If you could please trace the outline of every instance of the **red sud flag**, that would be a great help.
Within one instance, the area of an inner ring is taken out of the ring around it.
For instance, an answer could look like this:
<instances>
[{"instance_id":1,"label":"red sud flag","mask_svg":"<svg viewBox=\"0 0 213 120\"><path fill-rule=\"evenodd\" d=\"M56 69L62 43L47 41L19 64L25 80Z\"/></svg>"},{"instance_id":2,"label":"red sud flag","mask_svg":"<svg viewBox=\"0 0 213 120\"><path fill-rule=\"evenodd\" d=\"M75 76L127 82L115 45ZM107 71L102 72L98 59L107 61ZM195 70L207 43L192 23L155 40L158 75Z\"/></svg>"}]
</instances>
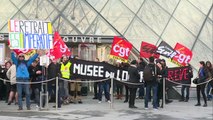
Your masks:
<instances>
[{"instance_id":1,"label":"red sud flag","mask_svg":"<svg viewBox=\"0 0 213 120\"><path fill-rule=\"evenodd\" d=\"M148 58L152 56L156 58L159 58L160 56L160 54L156 53L157 48L158 47L154 45L143 41L142 40L140 52L140 57Z\"/></svg>"},{"instance_id":2,"label":"red sud flag","mask_svg":"<svg viewBox=\"0 0 213 120\"><path fill-rule=\"evenodd\" d=\"M54 35L54 46L52 50L51 48L49 54L50 58L54 60L54 59L58 59L62 57L62 55L69 56L71 55L71 53L69 49L62 39L58 32L55 32Z\"/></svg>"},{"instance_id":3,"label":"red sud flag","mask_svg":"<svg viewBox=\"0 0 213 120\"><path fill-rule=\"evenodd\" d=\"M177 55L172 59L172 63L173 62L180 66L184 66L191 61L193 55L192 51L183 45L179 43L177 43L174 49L175 51L176 49Z\"/></svg>"},{"instance_id":4,"label":"red sud flag","mask_svg":"<svg viewBox=\"0 0 213 120\"><path fill-rule=\"evenodd\" d=\"M110 58L117 59L117 60L121 60L123 62L127 62L128 60L129 55L132 48L132 44L131 43L127 41L122 38L117 37L115 36L113 41L111 50L110 54Z\"/></svg>"}]
</instances>

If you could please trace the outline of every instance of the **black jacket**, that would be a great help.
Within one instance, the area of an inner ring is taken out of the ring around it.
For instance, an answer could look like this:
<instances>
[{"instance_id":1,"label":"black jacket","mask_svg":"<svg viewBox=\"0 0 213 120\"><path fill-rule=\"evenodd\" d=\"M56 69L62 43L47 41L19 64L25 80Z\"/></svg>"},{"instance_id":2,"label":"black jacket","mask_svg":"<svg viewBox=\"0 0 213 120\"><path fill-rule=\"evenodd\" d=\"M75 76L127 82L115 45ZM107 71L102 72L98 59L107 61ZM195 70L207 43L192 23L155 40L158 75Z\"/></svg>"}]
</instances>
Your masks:
<instances>
[{"instance_id":1,"label":"black jacket","mask_svg":"<svg viewBox=\"0 0 213 120\"><path fill-rule=\"evenodd\" d=\"M155 77L151 79L154 79L150 81L145 81L146 86L147 85L151 85L158 84L157 77L158 79L158 75L162 75L162 71L160 69L157 65L153 63L149 63L148 65L152 68L153 71L156 71L157 72L153 74L155 74ZM156 69L157 70L155 70L155 69Z\"/></svg>"},{"instance_id":2,"label":"black jacket","mask_svg":"<svg viewBox=\"0 0 213 120\"><path fill-rule=\"evenodd\" d=\"M139 83L140 77L137 67L133 65L130 65L128 69L129 77L129 82L134 83Z\"/></svg>"},{"instance_id":3,"label":"black jacket","mask_svg":"<svg viewBox=\"0 0 213 120\"><path fill-rule=\"evenodd\" d=\"M50 79L58 77L60 70L60 68L58 67L60 67L58 63L54 64L55 63L50 63L47 70L48 74L47 76L49 76L46 78ZM48 83L50 83L55 84L55 80L52 81Z\"/></svg>"}]
</instances>

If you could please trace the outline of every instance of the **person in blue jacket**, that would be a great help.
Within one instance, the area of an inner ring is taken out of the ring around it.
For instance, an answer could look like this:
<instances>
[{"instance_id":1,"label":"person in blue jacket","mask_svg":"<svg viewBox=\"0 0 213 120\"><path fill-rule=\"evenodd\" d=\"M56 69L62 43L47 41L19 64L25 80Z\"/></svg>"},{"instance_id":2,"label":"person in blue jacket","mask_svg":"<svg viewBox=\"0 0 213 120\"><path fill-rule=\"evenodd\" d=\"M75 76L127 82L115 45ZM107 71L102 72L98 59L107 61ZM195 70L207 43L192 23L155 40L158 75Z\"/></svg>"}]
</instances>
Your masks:
<instances>
[{"instance_id":1,"label":"person in blue jacket","mask_svg":"<svg viewBox=\"0 0 213 120\"><path fill-rule=\"evenodd\" d=\"M11 53L11 58L13 62L16 66L16 74L17 82L30 82L29 79L29 73L28 68L32 63L39 55L42 52L38 51L37 53L30 58L28 59L30 60L25 60L25 58L24 54L19 54L16 59L16 57L14 52ZM25 84L17 83L18 100L18 106L19 106L18 110L23 110L22 97L22 89L25 93L26 97L26 104L27 110L30 110L30 86L29 84Z\"/></svg>"}]
</instances>

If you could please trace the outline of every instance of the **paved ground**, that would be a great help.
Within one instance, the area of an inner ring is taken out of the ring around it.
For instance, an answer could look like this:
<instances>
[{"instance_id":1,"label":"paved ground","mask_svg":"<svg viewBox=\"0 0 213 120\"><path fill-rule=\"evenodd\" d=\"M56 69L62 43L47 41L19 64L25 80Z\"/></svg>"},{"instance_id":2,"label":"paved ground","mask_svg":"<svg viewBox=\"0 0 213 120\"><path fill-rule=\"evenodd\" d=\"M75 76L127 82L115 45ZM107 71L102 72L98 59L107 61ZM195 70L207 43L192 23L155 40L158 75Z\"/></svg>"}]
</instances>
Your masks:
<instances>
[{"instance_id":1,"label":"paved ground","mask_svg":"<svg viewBox=\"0 0 213 120\"><path fill-rule=\"evenodd\" d=\"M39 111L36 109L35 104L32 104L32 110L28 111L24 108L26 110L20 111L17 110L17 106L13 105L8 106L7 104L2 101L0 103L0 120L27 120L25 119L32 120L88 120L213 120L213 101L208 101L208 107L195 107L196 100L190 100L188 103L175 101L173 103L166 105L166 107L162 109L157 110L153 110L151 107L147 110L144 109L144 100L136 100L136 105L139 109L129 109L127 103L123 103L123 100L115 100L113 109L110 108L110 104L106 102L103 102L99 104L96 100L92 100L91 96L87 97L84 97L83 104L72 104L64 106L60 109L56 110L52 108L53 103L49 103L49 110L45 110Z\"/></svg>"}]
</instances>

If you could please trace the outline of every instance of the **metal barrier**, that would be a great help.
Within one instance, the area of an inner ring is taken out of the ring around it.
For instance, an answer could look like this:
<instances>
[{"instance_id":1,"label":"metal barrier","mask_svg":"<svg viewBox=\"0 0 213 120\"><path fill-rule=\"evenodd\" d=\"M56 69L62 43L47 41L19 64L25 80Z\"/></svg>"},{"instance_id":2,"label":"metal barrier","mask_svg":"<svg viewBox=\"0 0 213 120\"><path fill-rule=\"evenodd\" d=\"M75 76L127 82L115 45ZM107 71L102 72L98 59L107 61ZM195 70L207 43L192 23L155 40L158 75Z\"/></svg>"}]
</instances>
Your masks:
<instances>
[{"instance_id":1,"label":"metal barrier","mask_svg":"<svg viewBox=\"0 0 213 120\"><path fill-rule=\"evenodd\" d=\"M51 79L38 82L14 82L17 84L35 84L46 83L51 81L56 80L56 101L55 99L56 103L56 110L58 110L58 101L59 103L58 99L59 95L58 97L59 88L58 83L59 83L59 79L62 80L67 81L67 79L56 77ZM111 80L111 98L110 96L111 100L110 107L112 109L114 108L113 104L114 102L113 91L114 87L113 86L114 80L115 80L117 79L111 78L107 78L105 79L90 81L85 81L69 80L68 82L86 83L90 83L101 82L109 80ZM163 106L165 106L165 86L166 80L175 84L188 86L192 86L189 84L184 84L180 83L170 80L163 78ZM145 84L143 83L135 83L127 82L118 80L116 81L130 85L135 85L139 86ZM42 96L46 95L46 100L47 106L48 108L48 94L49 96L48 92L44 94L40 92L40 102L41 103L42 103ZM208 83L213 80L213 78L211 79L209 79L209 80L202 83L197 84L195 85L200 85ZM7 82L11 82L11 81L0 78L1 81ZM41 106L41 104L40 104L40 108ZM47 92L47 89L46 90Z\"/></svg>"}]
</instances>

